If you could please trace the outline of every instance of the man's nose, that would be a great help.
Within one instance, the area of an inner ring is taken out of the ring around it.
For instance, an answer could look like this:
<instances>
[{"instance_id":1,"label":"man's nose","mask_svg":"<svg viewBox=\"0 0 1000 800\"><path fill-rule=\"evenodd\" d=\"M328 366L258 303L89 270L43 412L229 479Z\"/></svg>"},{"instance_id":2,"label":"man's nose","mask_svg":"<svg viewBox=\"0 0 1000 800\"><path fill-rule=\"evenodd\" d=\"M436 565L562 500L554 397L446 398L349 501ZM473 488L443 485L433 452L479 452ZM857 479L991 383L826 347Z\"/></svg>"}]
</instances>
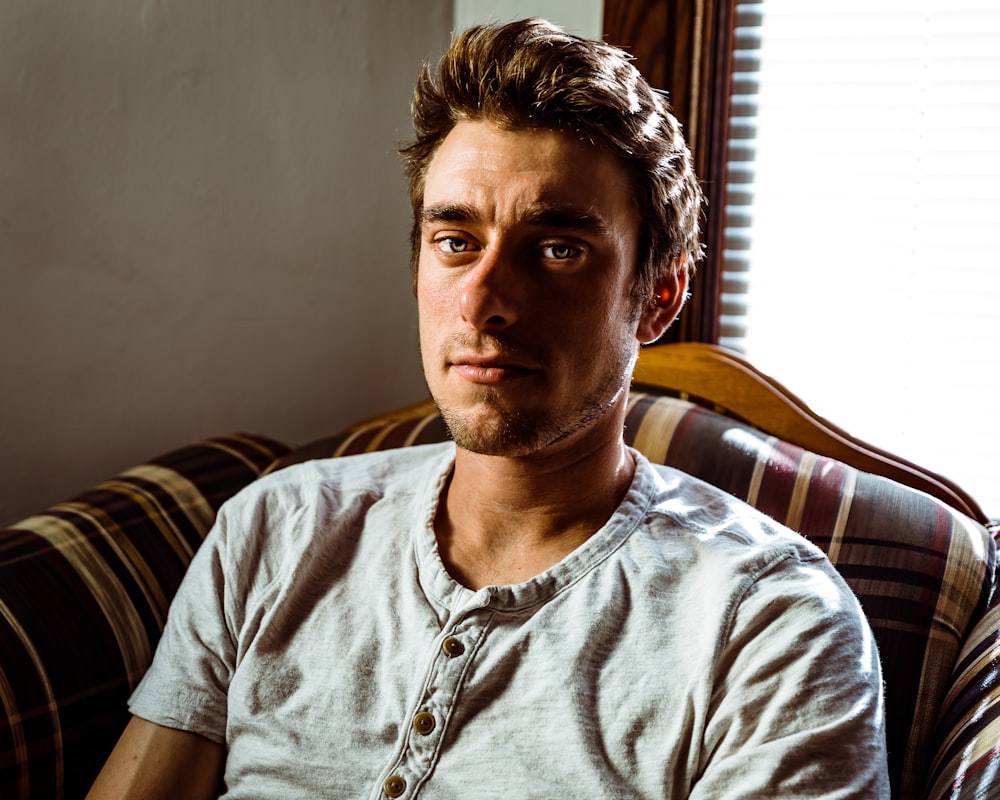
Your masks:
<instances>
[{"instance_id":1,"label":"man's nose","mask_svg":"<svg viewBox=\"0 0 1000 800\"><path fill-rule=\"evenodd\" d=\"M469 272L462 287L460 302L460 312L463 320L477 331L508 327L517 321L518 307L517 296L523 287L519 286L517 272L513 254L498 246L487 247L473 270Z\"/></svg>"}]
</instances>

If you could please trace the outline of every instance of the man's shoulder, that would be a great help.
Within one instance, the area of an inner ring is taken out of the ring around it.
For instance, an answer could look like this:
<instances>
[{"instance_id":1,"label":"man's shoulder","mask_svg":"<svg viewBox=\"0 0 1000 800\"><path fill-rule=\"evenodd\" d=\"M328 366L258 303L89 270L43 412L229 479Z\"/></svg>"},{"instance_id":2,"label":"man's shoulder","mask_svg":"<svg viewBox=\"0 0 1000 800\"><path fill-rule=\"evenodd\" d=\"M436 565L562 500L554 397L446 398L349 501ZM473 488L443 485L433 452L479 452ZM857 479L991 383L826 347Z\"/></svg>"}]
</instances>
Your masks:
<instances>
[{"instance_id":1,"label":"man's shoulder","mask_svg":"<svg viewBox=\"0 0 1000 800\"><path fill-rule=\"evenodd\" d=\"M455 456L452 443L435 443L361 454L312 460L282 468L255 481L243 489L223 506L221 516L271 521L270 527L282 519L311 510L316 511L322 508L327 514L347 506L367 505L389 495L412 495L422 490L432 491L448 472Z\"/></svg>"},{"instance_id":2,"label":"man's shoulder","mask_svg":"<svg viewBox=\"0 0 1000 800\"><path fill-rule=\"evenodd\" d=\"M341 481L351 483L386 482L390 483L409 480L416 475L425 475L445 467L454 460L454 445L450 441L374 451L350 455L315 459L294 464L269 474L250 486L264 492L293 490L301 486L313 486L318 482Z\"/></svg>"},{"instance_id":3,"label":"man's shoulder","mask_svg":"<svg viewBox=\"0 0 1000 800\"><path fill-rule=\"evenodd\" d=\"M632 545L647 549L640 556L633 552L633 559L654 565L660 563L669 579L693 588L690 596L699 598L699 610L711 604L704 594L705 587L712 586L712 596L734 614L738 608L745 619L774 613L776 609L796 609L801 624L840 627L858 632L866 629L863 616L849 587L823 551L801 534L781 524L748 503L712 485L673 468L650 464L654 487L646 513Z\"/></svg>"},{"instance_id":4,"label":"man's shoulder","mask_svg":"<svg viewBox=\"0 0 1000 800\"><path fill-rule=\"evenodd\" d=\"M416 476L424 476L433 471L443 468L454 459L454 446L450 441L382 450L349 455L314 459L290 465L264 476L247 487L247 494L297 493L304 490L311 493L317 485L330 484L349 486L373 486L410 481Z\"/></svg>"},{"instance_id":5,"label":"man's shoulder","mask_svg":"<svg viewBox=\"0 0 1000 800\"><path fill-rule=\"evenodd\" d=\"M822 563L827 561L824 552L799 533L782 524L744 500L696 477L671 467L647 462L650 473L654 476L650 502L645 518L649 528L673 539L680 538L699 551L742 561L765 563L789 558L800 563Z\"/></svg>"}]
</instances>

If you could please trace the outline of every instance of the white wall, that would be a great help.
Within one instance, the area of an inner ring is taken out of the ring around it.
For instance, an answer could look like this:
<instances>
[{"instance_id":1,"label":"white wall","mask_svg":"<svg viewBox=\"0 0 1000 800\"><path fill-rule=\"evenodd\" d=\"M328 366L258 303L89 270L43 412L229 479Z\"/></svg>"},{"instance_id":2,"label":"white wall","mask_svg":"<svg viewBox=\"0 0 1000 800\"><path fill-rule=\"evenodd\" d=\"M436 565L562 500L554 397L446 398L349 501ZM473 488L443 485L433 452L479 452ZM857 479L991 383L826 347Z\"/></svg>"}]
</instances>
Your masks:
<instances>
[{"instance_id":1,"label":"white wall","mask_svg":"<svg viewBox=\"0 0 1000 800\"><path fill-rule=\"evenodd\" d=\"M453 0L275 3L264 0L97 0L7 0L0 5L0 436L0 526L66 497L140 460L201 437L248 429L299 443L334 432L349 422L423 397L407 258L408 206L394 145L409 135L408 102L421 58L437 59L452 27Z\"/></svg>"},{"instance_id":2,"label":"white wall","mask_svg":"<svg viewBox=\"0 0 1000 800\"><path fill-rule=\"evenodd\" d=\"M571 33L591 38L600 38L602 32L603 10L603 0L455 0L455 25L458 31L476 23L491 21L503 22L530 17L541 17L561 26Z\"/></svg>"}]
</instances>

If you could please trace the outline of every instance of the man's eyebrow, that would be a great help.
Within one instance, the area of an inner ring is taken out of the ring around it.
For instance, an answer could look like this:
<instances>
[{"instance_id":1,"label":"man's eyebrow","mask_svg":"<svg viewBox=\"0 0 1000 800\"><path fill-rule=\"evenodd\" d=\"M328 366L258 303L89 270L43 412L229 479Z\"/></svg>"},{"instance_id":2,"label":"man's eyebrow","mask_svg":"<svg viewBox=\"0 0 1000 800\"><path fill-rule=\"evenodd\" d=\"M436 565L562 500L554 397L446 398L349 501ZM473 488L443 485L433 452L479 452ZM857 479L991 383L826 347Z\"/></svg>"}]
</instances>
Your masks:
<instances>
[{"instance_id":1,"label":"man's eyebrow","mask_svg":"<svg viewBox=\"0 0 1000 800\"><path fill-rule=\"evenodd\" d=\"M530 205L521 216L521 222L541 227L560 229L565 229L602 234L607 233L608 229L607 223L599 216L577 206L571 205L563 205L541 202Z\"/></svg>"},{"instance_id":2,"label":"man's eyebrow","mask_svg":"<svg viewBox=\"0 0 1000 800\"><path fill-rule=\"evenodd\" d=\"M459 203L439 203L423 207L420 212L420 221L422 225L437 223L468 223L476 220L478 215L474 208L470 205Z\"/></svg>"},{"instance_id":3,"label":"man's eyebrow","mask_svg":"<svg viewBox=\"0 0 1000 800\"><path fill-rule=\"evenodd\" d=\"M567 205L542 202L530 204L519 216L519 222L538 227L583 231L602 234L608 232L608 226L602 218L574 205ZM438 223L470 223L479 220L479 214L473 206L461 203L444 202L424 207L420 213L420 221L422 225Z\"/></svg>"}]
</instances>

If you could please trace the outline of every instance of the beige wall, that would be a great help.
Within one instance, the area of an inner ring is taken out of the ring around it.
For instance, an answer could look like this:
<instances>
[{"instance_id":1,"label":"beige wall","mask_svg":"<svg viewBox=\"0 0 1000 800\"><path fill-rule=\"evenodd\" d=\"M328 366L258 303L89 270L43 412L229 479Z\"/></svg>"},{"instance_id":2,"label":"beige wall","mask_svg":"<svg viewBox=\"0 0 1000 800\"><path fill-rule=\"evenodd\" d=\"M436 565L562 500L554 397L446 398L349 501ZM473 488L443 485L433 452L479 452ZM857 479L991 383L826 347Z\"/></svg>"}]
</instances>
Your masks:
<instances>
[{"instance_id":1,"label":"beige wall","mask_svg":"<svg viewBox=\"0 0 1000 800\"><path fill-rule=\"evenodd\" d=\"M454 0L455 28L461 29L480 22L504 22L529 17L541 17L561 26L568 31L585 37L601 38L603 15L603 0Z\"/></svg>"},{"instance_id":2,"label":"beige wall","mask_svg":"<svg viewBox=\"0 0 1000 800\"><path fill-rule=\"evenodd\" d=\"M421 58L436 56L447 42L453 12L451 0L306 2L253 0L7 0L0 5L0 437L0 525L40 509L146 457L210 434L249 429L299 443L334 431L350 421L424 396L416 350L416 318L407 273L408 210L394 145L408 135L408 97Z\"/></svg>"}]
</instances>

